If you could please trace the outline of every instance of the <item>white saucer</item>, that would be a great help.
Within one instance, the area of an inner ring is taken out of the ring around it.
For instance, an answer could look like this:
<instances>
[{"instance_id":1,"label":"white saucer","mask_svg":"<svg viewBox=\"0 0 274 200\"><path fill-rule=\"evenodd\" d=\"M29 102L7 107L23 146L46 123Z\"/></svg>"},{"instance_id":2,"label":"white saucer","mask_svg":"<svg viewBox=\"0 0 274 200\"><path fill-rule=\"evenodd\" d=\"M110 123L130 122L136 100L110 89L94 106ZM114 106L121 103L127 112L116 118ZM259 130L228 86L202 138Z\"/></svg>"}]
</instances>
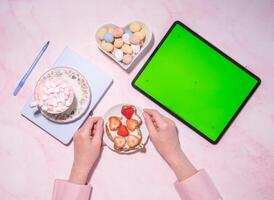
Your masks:
<instances>
[{"instance_id":1,"label":"white saucer","mask_svg":"<svg viewBox=\"0 0 274 200\"><path fill-rule=\"evenodd\" d=\"M42 75L38 82L46 78L53 77L60 77L62 78L69 83L72 87L75 95L75 99L71 109L61 114L50 114L46 112L41 110L41 112L43 116L52 121L58 123L69 123L74 121L80 118L86 111L89 106L91 99L91 93L90 88L88 83L82 74L76 70L72 68L66 67L57 67L51 69Z\"/></svg>"}]
</instances>

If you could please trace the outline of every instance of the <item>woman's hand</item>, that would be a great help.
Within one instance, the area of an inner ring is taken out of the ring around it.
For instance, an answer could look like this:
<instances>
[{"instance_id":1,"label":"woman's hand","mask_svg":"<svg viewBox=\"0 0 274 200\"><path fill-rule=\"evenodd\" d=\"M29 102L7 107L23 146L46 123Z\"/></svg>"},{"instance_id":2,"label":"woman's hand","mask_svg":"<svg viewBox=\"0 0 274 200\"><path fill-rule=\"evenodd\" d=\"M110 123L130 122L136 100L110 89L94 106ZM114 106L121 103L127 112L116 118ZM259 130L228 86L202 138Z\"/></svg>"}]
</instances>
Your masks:
<instances>
[{"instance_id":1,"label":"woman's hand","mask_svg":"<svg viewBox=\"0 0 274 200\"><path fill-rule=\"evenodd\" d=\"M176 175L179 181L184 180L189 177L195 174L197 171L191 163L187 158L181 149L176 126L174 122L170 119L166 117L161 114L156 110L150 109L145 109L143 114L145 121L149 134L151 140L157 150L170 166Z\"/></svg>"},{"instance_id":2,"label":"woman's hand","mask_svg":"<svg viewBox=\"0 0 274 200\"><path fill-rule=\"evenodd\" d=\"M88 118L81 128L75 133L74 138L74 160L69 179L70 182L78 184L86 184L91 169L99 156L101 152L101 148L103 131L103 119L99 117L88 117Z\"/></svg>"}]
</instances>

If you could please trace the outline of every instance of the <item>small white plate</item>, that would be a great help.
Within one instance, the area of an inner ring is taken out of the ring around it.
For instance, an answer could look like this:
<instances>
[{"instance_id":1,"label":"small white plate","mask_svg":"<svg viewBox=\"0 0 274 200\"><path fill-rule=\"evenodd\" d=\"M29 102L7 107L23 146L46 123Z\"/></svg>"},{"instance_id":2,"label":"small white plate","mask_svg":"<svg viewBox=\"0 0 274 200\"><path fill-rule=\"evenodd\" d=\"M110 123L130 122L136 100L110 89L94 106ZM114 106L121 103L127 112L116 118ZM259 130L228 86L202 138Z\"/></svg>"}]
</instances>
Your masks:
<instances>
[{"instance_id":1,"label":"small white plate","mask_svg":"<svg viewBox=\"0 0 274 200\"><path fill-rule=\"evenodd\" d=\"M123 103L125 104L119 104L112 107L105 113L104 118L104 129L108 121L109 117L114 116L118 116L122 117L121 110L123 106L128 105L133 105L131 104ZM148 138L148 133L145 124L144 119L142 114L143 110L139 108L134 105L136 109L136 114L141 118L142 122L140 126L141 134L142 132L142 137L141 144L146 145ZM121 151L121 152L114 149L114 144L109 138L107 135L106 131L105 131L103 136L103 140L106 145L112 150L119 153L129 154L134 152L142 150L143 149L135 149L127 151Z\"/></svg>"},{"instance_id":2,"label":"small white plate","mask_svg":"<svg viewBox=\"0 0 274 200\"><path fill-rule=\"evenodd\" d=\"M65 112L61 114L50 114L41 110L42 115L53 122L62 123L69 123L74 121L80 118L86 111L90 103L91 99L91 93L90 88L88 83L82 74L76 70L72 68L66 67L55 67L44 73L38 81L38 83L42 80L46 78L53 77L60 77L64 79L66 81L72 86L75 96L75 100L72 106L72 108Z\"/></svg>"}]
</instances>

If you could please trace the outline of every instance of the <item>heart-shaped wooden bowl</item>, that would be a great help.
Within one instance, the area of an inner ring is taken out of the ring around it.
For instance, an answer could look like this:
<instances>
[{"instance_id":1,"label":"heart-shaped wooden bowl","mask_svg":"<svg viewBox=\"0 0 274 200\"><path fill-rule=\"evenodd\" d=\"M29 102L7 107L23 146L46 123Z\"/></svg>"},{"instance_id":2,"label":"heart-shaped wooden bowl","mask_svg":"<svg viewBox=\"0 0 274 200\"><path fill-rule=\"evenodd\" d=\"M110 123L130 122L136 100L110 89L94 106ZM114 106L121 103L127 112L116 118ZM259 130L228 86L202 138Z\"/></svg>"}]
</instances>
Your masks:
<instances>
[{"instance_id":1,"label":"heart-shaped wooden bowl","mask_svg":"<svg viewBox=\"0 0 274 200\"><path fill-rule=\"evenodd\" d=\"M139 21L135 21L133 22L132 22L123 27L121 27L124 31L129 29L130 24L135 23L136 23L140 24L143 30L145 31L146 35L144 41L140 50L137 54L133 55L133 57L132 61L128 64L123 63L122 61L118 61L112 53L104 50L101 45L102 41L97 37L98 35L98 33L101 29L106 28L107 30L112 29L119 26L112 24L106 24L98 28L98 29L96 32L95 36L97 43L99 49L121 66L124 70L128 71L132 69L144 56L152 46L153 44L153 34L145 24Z\"/></svg>"}]
</instances>

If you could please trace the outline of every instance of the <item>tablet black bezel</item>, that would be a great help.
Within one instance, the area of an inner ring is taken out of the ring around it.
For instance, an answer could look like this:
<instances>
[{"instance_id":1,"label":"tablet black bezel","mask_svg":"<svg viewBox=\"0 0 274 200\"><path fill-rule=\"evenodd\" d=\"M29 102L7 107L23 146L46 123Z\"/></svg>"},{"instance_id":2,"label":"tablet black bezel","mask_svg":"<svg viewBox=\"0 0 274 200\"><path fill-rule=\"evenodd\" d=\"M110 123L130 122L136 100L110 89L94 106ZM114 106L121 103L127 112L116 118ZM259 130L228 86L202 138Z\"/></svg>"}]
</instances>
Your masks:
<instances>
[{"instance_id":1,"label":"tablet black bezel","mask_svg":"<svg viewBox=\"0 0 274 200\"><path fill-rule=\"evenodd\" d=\"M261 83L261 79L254 74L248 70L243 66L233 59L216 47L201 36L179 21L175 21L169 29L168 31L160 42L154 50L139 72L137 74L131 83L132 87L134 88L150 99L175 117L180 121L182 122L208 141L213 144L217 144L223 136L229 127L238 115L244 106L253 94L260 84ZM136 81L141 74L143 72L147 65L167 38L169 34L177 24L181 26L188 31L193 35L215 50L223 56L243 70L257 80L257 83L243 102L239 107L228 123L215 141L206 136L205 134L194 127L186 121L181 117L169 109L169 108L162 104L143 90L137 86L135 84Z\"/></svg>"}]
</instances>

